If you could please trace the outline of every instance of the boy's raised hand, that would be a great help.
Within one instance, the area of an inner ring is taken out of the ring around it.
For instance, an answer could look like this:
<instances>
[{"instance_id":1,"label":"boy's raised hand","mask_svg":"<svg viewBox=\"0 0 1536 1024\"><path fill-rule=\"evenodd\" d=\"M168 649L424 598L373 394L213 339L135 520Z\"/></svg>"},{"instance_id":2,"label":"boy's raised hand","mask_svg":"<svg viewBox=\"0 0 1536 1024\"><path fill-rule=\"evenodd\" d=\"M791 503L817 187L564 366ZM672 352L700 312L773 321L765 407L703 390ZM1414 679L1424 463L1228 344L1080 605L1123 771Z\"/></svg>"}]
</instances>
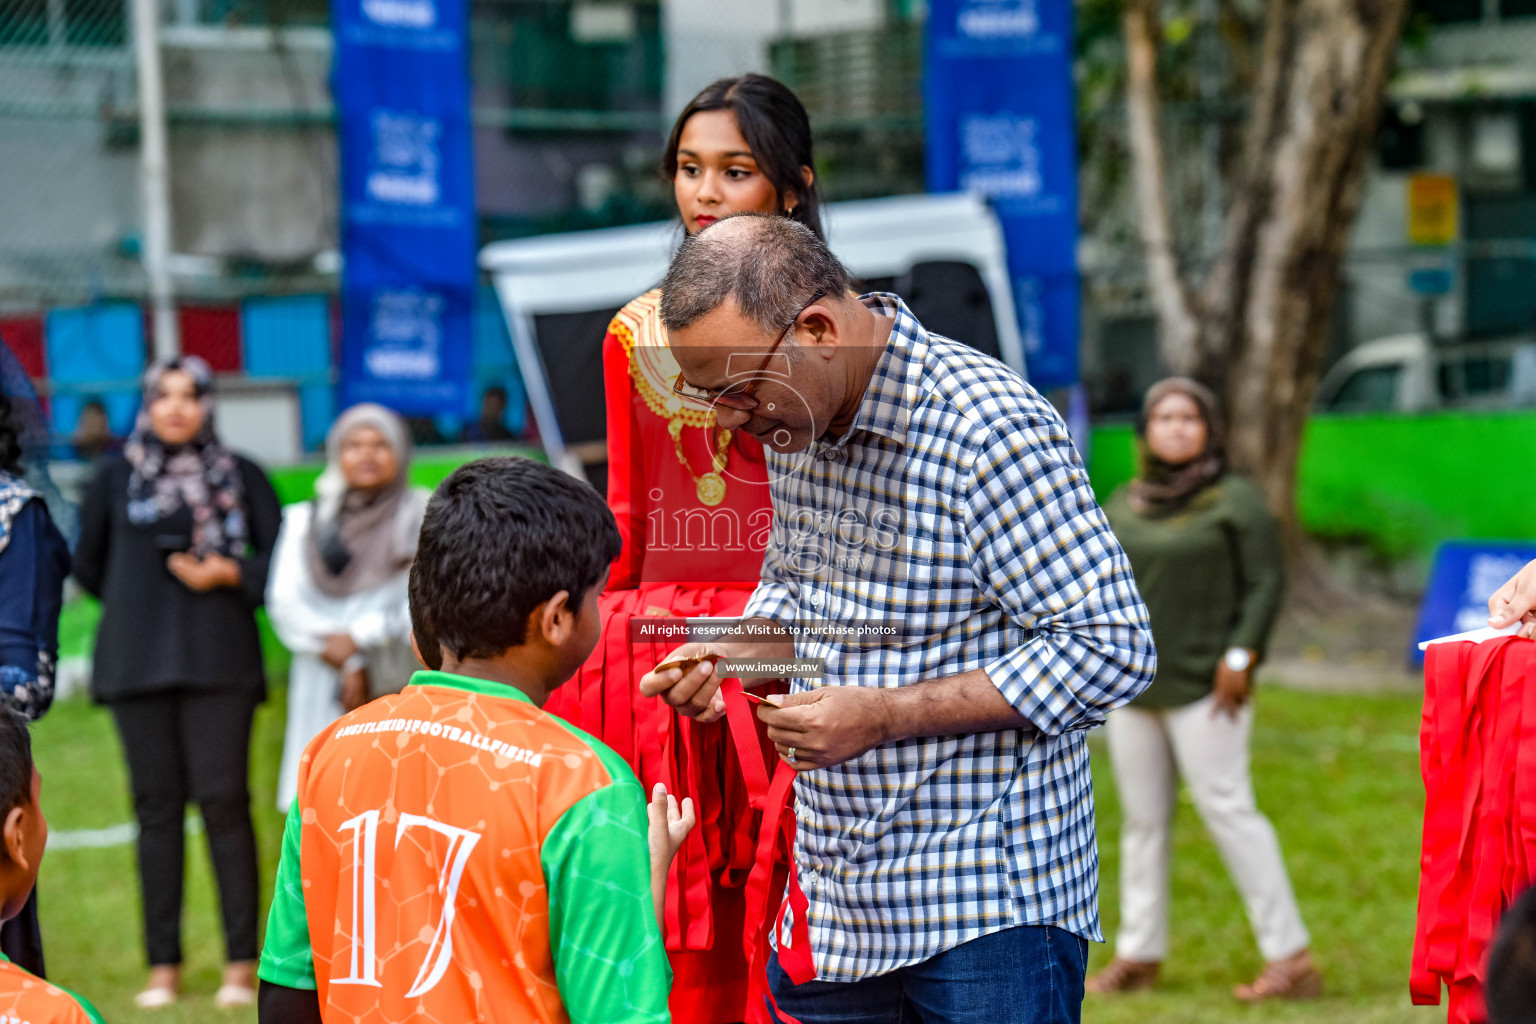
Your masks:
<instances>
[{"instance_id":1,"label":"boy's raised hand","mask_svg":"<svg viewBox=\"0 0 1536 1024\"><path fill-rule=\"evenodd\" d=\"M654 788L648 809L649 827L649 844L653 865L660 863L664 872L696 822L695 810L691 798L684 798L680 806L676 797L668 793L664 784L658 782Z\"/></svg>"},{"instance_id":2,"label":"boy's raised hand","mask_svg":"<svg viewBox=\"0 0 1536 1024\"><path fill-rule=\"evenodd\" d=\"M665 930L663 910L665 901L666 879L672 860L697 821L692 798L684 798L680 807L676 797L668 793L664 784L659 783L654 787L648 809L648 843L650 852L653 896L659 924Z\"/></svg>"}]
</instances>

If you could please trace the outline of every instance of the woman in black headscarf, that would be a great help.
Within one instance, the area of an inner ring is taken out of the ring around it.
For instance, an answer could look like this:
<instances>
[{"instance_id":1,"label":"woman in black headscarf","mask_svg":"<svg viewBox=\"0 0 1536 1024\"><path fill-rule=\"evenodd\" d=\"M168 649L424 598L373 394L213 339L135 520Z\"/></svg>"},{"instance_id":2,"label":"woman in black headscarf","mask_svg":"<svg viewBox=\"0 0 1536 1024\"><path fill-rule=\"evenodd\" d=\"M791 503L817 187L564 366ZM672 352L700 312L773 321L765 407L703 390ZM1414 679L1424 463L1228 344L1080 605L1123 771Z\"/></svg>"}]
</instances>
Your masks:
<instances>
[{"instance_id":1,"label":"woman in black headscarf","mask_svg":"<svg viewBox=\"0 0 1536 1024\"><path fill-rule=\"evenodd\" d=\"M147 1009L175 1002L180 978L185 806L189 799L199 803L219 888L228 963L217 1001L222 1007L254 1002L258 901L256 848L249 807L248 756L252 717L266 690L255 612L262 602L281 515L277 496L260 468L221 445L214 430L211 373L201 359L187 357L152 365L145 374L143 408L122 457L102 464L84 497L74 571L81 584L103 601L92 676L92 695L112 710L126 755L139 827L138 852L150 979L135 1001Z\"/></svg>"},{"instance_id":2,"label":"woman in black headscarf","mask_svg":"<svg viewBox=\"0 0 1536 1024\"><path fill-rule=\"evenodd\" d=\"M1256 980L1233 990L1243 1002L1317 996L1321 983L1273 827L1256 806L1249 774L1252 677L1278 613L1283 591L1283 552L1277 523L1257 486L1227 470L1218 398L1191 378L1168 378L1149 389L1138 426L1142 471L1105 504L1106 515L1128 556L1148 612L1159 656L1155 681L1130 704L1109 714L1105 735L1125 817L1121 831L1121 919L1114 960L1085 984L1091 992L1116 993L1153 986L1168 950L1168 899L1172 819L1179 778L1184 778L1196 809L1209 829L1245 903L1266 966Z\"/></svg>"}]
</instances>

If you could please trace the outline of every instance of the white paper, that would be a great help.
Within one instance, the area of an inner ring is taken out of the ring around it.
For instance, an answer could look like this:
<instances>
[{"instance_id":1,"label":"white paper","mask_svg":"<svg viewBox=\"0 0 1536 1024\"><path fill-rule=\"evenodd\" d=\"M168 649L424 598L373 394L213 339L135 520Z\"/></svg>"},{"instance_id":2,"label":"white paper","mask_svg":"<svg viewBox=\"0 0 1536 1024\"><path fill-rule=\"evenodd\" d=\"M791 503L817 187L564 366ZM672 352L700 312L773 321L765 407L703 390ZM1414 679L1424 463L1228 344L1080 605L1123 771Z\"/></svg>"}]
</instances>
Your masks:
<instances>
[{"instance_id":1,"label":"white paper","mask_svg":"<svg viewBox=\"0 0 1536 1024\"><path fill-rule=\"evenodd\" d=\"M1522 623L1517 622L1508 626L1499 628L1488 627L1429 640L1418 645L1421 651L1434 644L1464 641L1478 643L1499 637L1511 635L1517 632Z\"/></svg>"}]
</instances>

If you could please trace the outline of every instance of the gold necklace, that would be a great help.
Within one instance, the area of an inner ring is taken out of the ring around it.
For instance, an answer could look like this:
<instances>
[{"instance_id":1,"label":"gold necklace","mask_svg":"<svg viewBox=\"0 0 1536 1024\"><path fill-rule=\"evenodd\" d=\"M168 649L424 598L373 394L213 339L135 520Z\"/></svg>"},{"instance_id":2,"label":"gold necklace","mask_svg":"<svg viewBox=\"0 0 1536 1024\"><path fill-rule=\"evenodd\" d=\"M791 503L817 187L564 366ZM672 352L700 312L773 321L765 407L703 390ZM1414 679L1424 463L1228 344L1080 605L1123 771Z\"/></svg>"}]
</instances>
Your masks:
<instances>
[{"instance_id":1,"label":"gold necklace","mask_svg":"<svg viewBox=\"0 0 1536 1024\"><path fill-rule=\"evenodd\" d=\"M673 440L677 458L695 482L697 497L702 504L709 507L719 505L724 499L726 492L726 483L722 474L727 462L727 454L733 435L731 429L722 430L716 435L715 444L716 450L712 456L713 469L702 475L695 474L684 452L681 437L685 424L682 416L673 416L668 423L668 430Z\"/></svg>"}]
</instances>

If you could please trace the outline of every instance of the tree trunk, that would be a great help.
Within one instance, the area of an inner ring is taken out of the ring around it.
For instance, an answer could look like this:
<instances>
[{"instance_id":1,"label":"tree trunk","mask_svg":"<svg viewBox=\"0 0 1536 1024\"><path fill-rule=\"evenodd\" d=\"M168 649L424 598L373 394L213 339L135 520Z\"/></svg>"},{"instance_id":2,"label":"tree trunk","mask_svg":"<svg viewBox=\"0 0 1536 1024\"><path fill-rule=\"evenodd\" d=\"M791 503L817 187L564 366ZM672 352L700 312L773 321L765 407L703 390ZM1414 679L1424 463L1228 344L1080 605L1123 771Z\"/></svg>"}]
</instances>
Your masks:
<instances>
[{"instance_id":1,"label":"tree trunk","mask_svg":"<svg viewBox=\"0 0 1536 1024\"><path fill-rule=\"evenodd\" d=\"M1198 360L1199 324L1193 308L1191 294L1179 264L1171 218L1162 142L1160 104L1156 78L1157 58L1162 30L1157 14L1158 0L1129 0L1123 19L1127 53L1127 114L1140 233L1146 257L1153 303L1157 311L1160 359L1173 373L1194 373Z\"/></svg>"},{"instance_id":2,"label":"tree trunk","mask_svg":"<svg viewBox=\"0 0 1536 1024\"><path fill-rule=\"evenodd\" d=\"M1222 245L1195 303L1182 276L1171 283L1159 254L1168 244L1168 201L1161 168L1161 148L1139 138L1138 117L1156 119L1155 86L1139 78L1156 65L1156 0L1131 0L1125 20L1130 79L1127 96L1150 281L1160 326L1160 352L1169 370L1193 373L1217 388L1229 406L1227 445L1235 467L1257 480L1286 529L1289 550L1296 556L1302 542L1295 515L1296 473L1302 434L1315 390L1331 323L1345 245L1356 215L1382 97L1393 65L1408 0L1271 0L1267 1L1259 78ZM1192 310L1197 326L1186 349L1182 310ZM1155 187L1161 191L1160 202L1146 198Z\"/></svg>"}]
</instances>

